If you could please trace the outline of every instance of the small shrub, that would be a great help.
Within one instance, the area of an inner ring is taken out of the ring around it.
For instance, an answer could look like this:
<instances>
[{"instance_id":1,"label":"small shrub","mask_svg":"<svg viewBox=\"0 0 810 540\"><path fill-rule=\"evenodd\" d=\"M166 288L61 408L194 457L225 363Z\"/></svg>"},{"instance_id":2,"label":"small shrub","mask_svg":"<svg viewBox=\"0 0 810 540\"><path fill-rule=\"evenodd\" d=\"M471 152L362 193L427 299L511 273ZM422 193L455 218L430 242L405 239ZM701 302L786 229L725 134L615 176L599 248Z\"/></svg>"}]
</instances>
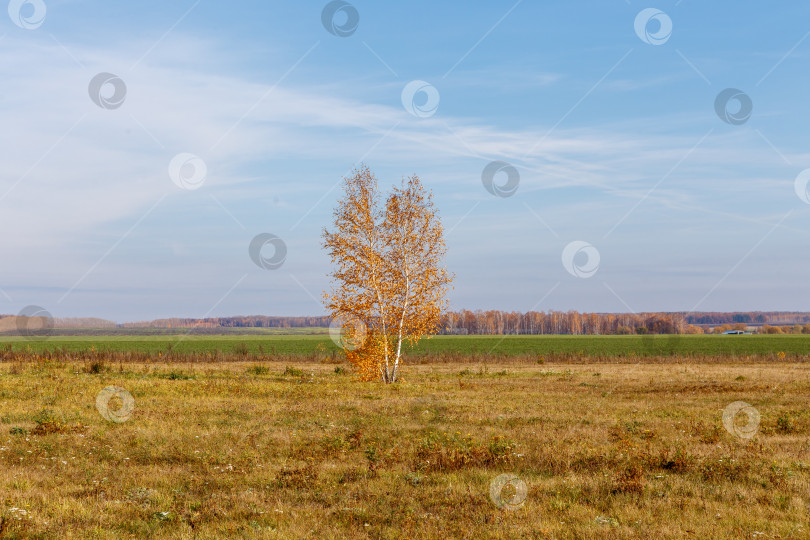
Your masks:
<instances>
[{"instance_id":1,"label":"small shrub","mask_svg":"<svg viewBox=\"0 0 810 540\"><path fill-rule=\"evenodd\" d=\"M26 429L21 427L16 426L11 428L10 427L9 433L12 435L26 435L30 432Z\"/></svg>"},{"instance_id":2,"label":"small shrub","mask_svg":"<svg viewBox=\"0 0 810 540\"><path fill-rule=\"evenodd\" d=\"M347 371L344 367L340 366L336 366L334 369L334 373L340 375L346 374L348 372Z\"/></svg>"},{"instance_id":3,"label":"small shrub","mask_svg":"<svg viewBox=\"0 0 810 540\"><path fill-rule=\"evenodd\" d=\"M781 434L787 434L792 433L796 431L796 427L792 419L788 413L784 413L778 417L776 423L776 431Z\"/></svg>"},{"instance_id":4,"label":"small shrub","mask_svg":"<svg viewBox=\"0 0 810 540\"><path fill-rule=\"evenodd\" d=\"M234 353L241 356L246 356L249 354L249 350L248 346L245 342L241 342L237 344L236 344L233 349Z\"/></svg>"},{"instance_id":5,"label":"small shrub","mask_svg":"<svg viewBox=\"0 0 810 540\"><path fill-rule=\"evenodd\" d=\"M86 372L92 374L98 374L108 370L105 361L102 359L94 359L87 367Z\"/></svg>"},{"instance_id":6,"label":"small shrub","mask_svg":"<svg viewBox=\"0 0 810 540\"><path fill-rule=\"evenodd\" d=\"M31 433L35 435L40 435L54 433L81 432L85 431L86 427L79 424L69 424L65 422L63 418L51 409L44 409L35 415L33 420L37 424Z\"/></svg>"},{"instance_id":7,"label":"small shrub","mask_svg":"<svg viewBox=\"0 0 810 540\"><path fill-rule=\"evenodd\" d=\"M33 420L37 424L34 429L34 433L39 434L46 433L59 432L65 424L52 409L43 409L34 416Z\"/></svg>"},{"instance_id":8,"label":"small shrub","mask_svg":"<svg viewBox=\"0 0 810 540\"><path fill-rule=\"evenodd\" d=\"M285 370L282 375L283 376L287 376L304 377L305 375L304 371L290 366L286 366Z\"/></svg>"},{"instance_id":9,"label":"small shrub","mask_svg":"<svg viewBox=\"0 0 810 540\"><path fill-rule=\"evenodd\" d=\"M259 376L268 374L270 371L268 367L260 365L254 365L246 368L246 374L250 375Z\"/></svg>"}]
</instances>

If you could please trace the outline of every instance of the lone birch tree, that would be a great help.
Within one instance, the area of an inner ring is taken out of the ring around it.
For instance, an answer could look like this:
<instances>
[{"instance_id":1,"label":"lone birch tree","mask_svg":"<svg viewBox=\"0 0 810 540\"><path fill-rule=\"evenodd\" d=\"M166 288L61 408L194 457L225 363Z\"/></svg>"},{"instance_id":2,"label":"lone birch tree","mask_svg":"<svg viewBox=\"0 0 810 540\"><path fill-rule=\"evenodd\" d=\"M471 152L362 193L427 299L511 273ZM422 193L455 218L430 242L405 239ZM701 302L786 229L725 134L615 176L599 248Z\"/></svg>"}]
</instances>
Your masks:
<instances>
[{"instance_id":1,"label":"lone birch tree","mask_svg":"<svg viewBox=\"0 0 810 540\"><path fill-rule=\"evenodd\" d=\"M384 201L379 191L376 176L363 164L350 177L344 178L344 194L334 212L334 230L323 230L323 245L333 261L332 290L324 293L324 304L345 334L344 348L347 358L361 379L370 380L378 378L387 383L396 382L402 360L403 344L413 345L436 328L441 314L447 308L446 293L453 279L443 265L446 252L442 227L431 193L426 191L417 175L402 180L401 186L394 186Z\"/></svg>"}]
</instances>

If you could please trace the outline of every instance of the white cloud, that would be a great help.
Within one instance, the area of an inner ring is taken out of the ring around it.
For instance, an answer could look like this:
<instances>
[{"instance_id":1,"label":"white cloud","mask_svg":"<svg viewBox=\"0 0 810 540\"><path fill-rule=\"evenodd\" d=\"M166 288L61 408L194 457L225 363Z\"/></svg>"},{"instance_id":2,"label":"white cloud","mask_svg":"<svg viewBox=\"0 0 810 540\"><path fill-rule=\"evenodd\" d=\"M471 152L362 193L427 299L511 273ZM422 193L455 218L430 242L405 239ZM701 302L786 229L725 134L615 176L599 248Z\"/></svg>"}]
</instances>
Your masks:
<instances>
[{"instance_id":1,"label":"white cloud","mask_svg":"<svg viewBox=\"0 0 810 540\"><path fill-rule=\"evenodd\" d=\"M547 134L554 122L521 130L507 130L468 119L439 115L425 119L412 118L400 107L362 102L352 97L349 87L258 83L183 60L210 57L211 66L223 61L210 43L173 36L130 71L136 48L99 50L68 45L70 52L87 67L82 70L57 43L21 41L7 36L4 46L18 52L0 58L0 74L6 82L0 106L5 120L0 139L7 156L0 180L0 227L3 231L4 287L70 287L161 199L162 203L130 239L139 246L169 244L174 255L157 263L147 255L126 261L112 253L82 284L102 282L109 288L136 275L143 288L173 290L196 263L182 258L189 246L163 237L154 223L169 226L172 216L203 235L216 228L230 227L238 239L260 226L253 203L271 193L280 199L269 222L287 231L330 188L347 166L371 151L366 158L403 174L426 170L440 198L459 201L445 216L450 224L470 209L464 200L490 200L480 185L480 171L490 159L511 160L522 172L521 196L528 197L578 186L590 189L588 197L557 201L547 220L555 227L566 228L572 215L585 215L602 229L619 218L658 181L669 175L643 204L684 208L728 190L715 177L753 168L775 158L771 149L747 135L715 133L670 174L705 132L644 135L649 119L615 128L566 129L562 126ZM179 152L193 152L206 161L210 175L201 193L183 193L168 179L168 161ZM242 247L213 242L208 265L196 266L194 283L227 282L241 271L241 259L228 259L217 265L217 257L241 257ZM91 77L102 70L118 74L127 84L126 102L117 110L103 110L91 102L86 88ZM301 241L301 272L309 261L320 258L317 238L303 238L291 232L291 241ZM241 231L207 196L216 192L231 212L244 218L248 231ZM480 233L462 226L453 241L463 246L478 243ZM772 177L753 174L744 181L762 189ZM328 217L332 194L322 203L312 218ZM559 77L547 74L532 82L543 85L555 83ZM302 312L311 311L310 300L301 300ZM790 157L807 161L808 155Z\"/></svg>"}]
</instances>

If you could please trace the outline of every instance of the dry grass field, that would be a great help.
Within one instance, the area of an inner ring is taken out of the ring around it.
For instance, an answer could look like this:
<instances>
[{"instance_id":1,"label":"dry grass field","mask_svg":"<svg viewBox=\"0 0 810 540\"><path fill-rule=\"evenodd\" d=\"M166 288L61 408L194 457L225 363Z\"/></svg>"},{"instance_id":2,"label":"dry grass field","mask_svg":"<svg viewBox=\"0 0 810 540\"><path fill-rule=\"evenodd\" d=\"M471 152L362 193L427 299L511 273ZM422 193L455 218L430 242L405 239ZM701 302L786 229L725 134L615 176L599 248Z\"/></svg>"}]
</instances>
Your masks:
<instances>
[{"instance_id":1,"label":"dry grass field","mask_svg":"<svg viewBox=\"0 0 810 540\"><path fill-rule=\"evenodd\" d=\"M527 363L418 365L407 368L400 384L357 383L342 365L319 363L150 363L63 362L52 360L0 363L0 537L13 538L810 538L810 363L623 364L565 365ZM724 428L723 409L738 400L750 404L760 417L743 412ZM135 409L119 394L97 407L97 395L111 385L130 392ZM514 475L504 487L494 481L503 474Z\"/></svg>"}]
</instances>

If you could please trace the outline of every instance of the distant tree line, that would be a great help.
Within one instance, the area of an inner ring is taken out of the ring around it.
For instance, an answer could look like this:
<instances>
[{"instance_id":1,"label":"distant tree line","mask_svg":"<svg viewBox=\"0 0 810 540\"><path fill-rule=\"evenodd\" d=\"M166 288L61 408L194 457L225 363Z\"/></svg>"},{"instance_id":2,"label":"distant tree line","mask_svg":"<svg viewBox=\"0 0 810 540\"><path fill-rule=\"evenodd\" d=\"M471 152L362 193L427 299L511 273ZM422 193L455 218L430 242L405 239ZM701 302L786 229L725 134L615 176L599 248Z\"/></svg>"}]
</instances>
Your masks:
<instances>
[{"instance_id":1,"label":"distant tree line","mask_svg":"<svg viewBox=\"0 0 810 540\"><path fill-rule=\"evenodd\" d=\"M759 326L762 333L810 333L810 313L761 312L741 313L642 313L631 314L562 312L557 311L520 313L495 310L463 310L444 313L440 322L439 334L561 334L584 335L671 334L675 333L700 334L709 331L710 326L715 333L730 330L745 330L750 326Z\"/></svg>"},{"instance_id":2,"label":"distant tree line","mask_svg":"<svg viewBox=\"0 0 810 540\"><path fill-rule=\"evenodd\" d=\"M441 318L439 334L561 334L584 335L635 334L702 333L702 329L687 324L683 316L661 313L617 314L566 312L555 311L543 312L534 311L525 313L494 310L464 310L445 313Z\"/></svg>"},{"instance_id":3,"label":"distant tree line","mask_svg":"<svg viewBox=\"0 0 810 540\"><path fill-rule=\"evenodd\" d=\"M254 316L236 316L205 318L172 318L133 322L117 323L113 321L97 318L52 318L52 328L60 329L81 328L110 329L119 328L128 329L151 328L292 328L327 327L332 319L328 316L286 317ZM16 316L10 314L6 315L0 314L0 320L6 319L0 326L0 332L16 328L14 323Z\"/></svg>"},{"instance_id":4,"label":"distant tree line","mask_svg":"<svg viewBox=\"0 0 810 540\"><path fill-rule=\"evenodd\" d=\"M440 318L436 333L441 334L564 334L583 335L689 333L721 332L729 330L745 330L754 326L760 334L810 334L810 313L798 312L658 313L617 314L613 313L580 313L575 311L521 312L493 310L460 310L445 312ZM198 330L224 328L322 328L329 326L331 318L327 315L296 317L252 315L204 318L171 318L146 321L121 323L95 318L55 318L52 327L59 329L81 328L90 329L150 329L194 328ZM0 333L15 332L14 315L0 315Z\"/></svg>"},{"instance_id":5,"label":"distant tree line","mask_svg":"<svg viewBox=\"0 0 810 540\"><path fill-rule=\"evenodd\" d=\"M329 316L307 316L303 317L267 316L251 315L253 316L235 316L198 319L192 318L173 318L120 324L119 327L126 328L186 328L190 327L207 328L238 328L242 327L265 328L292 328L315 327L328 327L331 319Z\"/></svg>"},{"instance_id":6,"label":"distant tree line","mask_svg":"<svg viewBox=\"0 0 810 540\"><path fill-rule=\"evenodd\" d=\"M688 324L705 325L744 324L757 326L766 324L775 325L798 325L810 324L810 313L798 312L715 312L711 313L693 313L685 314L685 319Z\"/></svg>"}]
</instances>

